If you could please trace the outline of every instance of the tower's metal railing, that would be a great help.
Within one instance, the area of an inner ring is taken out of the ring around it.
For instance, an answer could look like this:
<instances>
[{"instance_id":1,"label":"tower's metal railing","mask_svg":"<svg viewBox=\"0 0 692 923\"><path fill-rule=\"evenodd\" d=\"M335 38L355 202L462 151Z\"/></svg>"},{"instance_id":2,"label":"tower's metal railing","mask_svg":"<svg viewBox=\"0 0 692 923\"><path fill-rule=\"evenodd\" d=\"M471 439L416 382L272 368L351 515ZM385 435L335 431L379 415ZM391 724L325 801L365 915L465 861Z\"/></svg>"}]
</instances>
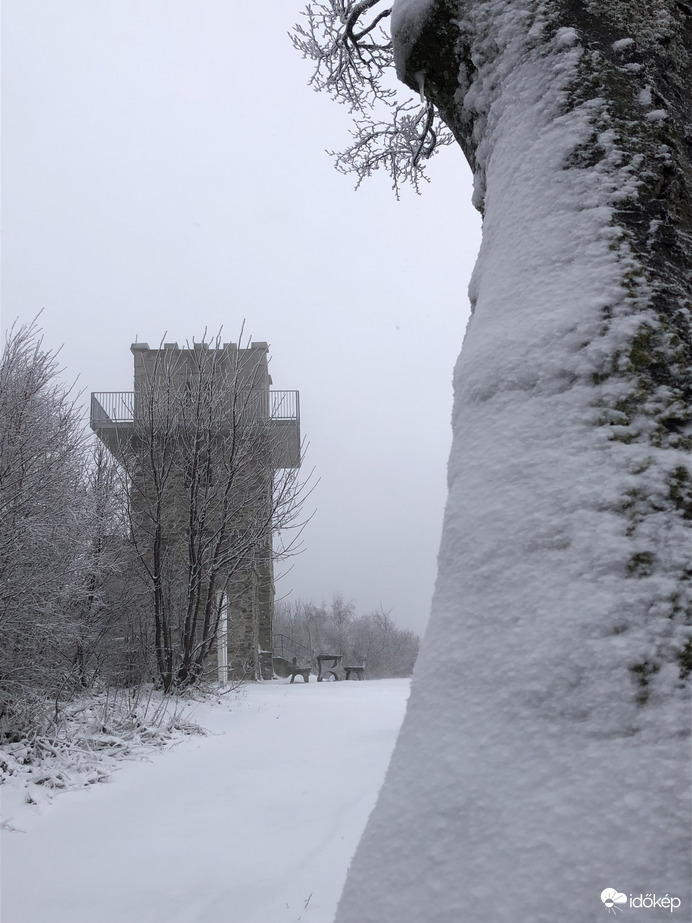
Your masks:
<instances>
[{"instance_id":1,"label":"tower's metal railing","mask_svg":"<svg viewBox=\"0 0 692 923\"><path fill-rule=\"evenodd\" d=\"M300 421L299 391L293 390L289 391L274 391L238 392L235 396L236 409L243 413L249 411L253 417L275 421ZM134 422L135 392L93 392L91 396L91 404L90 423L92 428L112 424L130 424Z\"/></svg>"}]
</instances>

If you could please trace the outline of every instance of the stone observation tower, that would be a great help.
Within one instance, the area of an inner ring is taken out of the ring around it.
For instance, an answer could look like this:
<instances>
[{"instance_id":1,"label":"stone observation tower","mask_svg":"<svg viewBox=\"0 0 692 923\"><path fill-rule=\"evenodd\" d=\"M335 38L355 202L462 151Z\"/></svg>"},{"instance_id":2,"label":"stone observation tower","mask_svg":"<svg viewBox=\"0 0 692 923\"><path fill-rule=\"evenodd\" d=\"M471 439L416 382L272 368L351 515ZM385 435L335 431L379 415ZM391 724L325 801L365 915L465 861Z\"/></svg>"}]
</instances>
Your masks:
<instances>
[{"instance_id":1,"label":"stone observation tower","mask_svg":"<svg viewBox=\"0 0 692 923\"><path fill-rule=\"evenodd\" d=\"M150 580L157 635L159 670L170 660L171 684L182 682L189 671L218 679L271 677L272 626L274 598L272 528L275 521L275 485L280 469L298 469L301 459L298 391L272 391L265 342L253 342L247 347L217 343L181 347L171 342L156 350L143 343L134 343L134 392L92 392L90 426L126 471L130 486L130 522L135 545ZM160 575L166 590L157 587Z\"/></svg>"}]
</instances>

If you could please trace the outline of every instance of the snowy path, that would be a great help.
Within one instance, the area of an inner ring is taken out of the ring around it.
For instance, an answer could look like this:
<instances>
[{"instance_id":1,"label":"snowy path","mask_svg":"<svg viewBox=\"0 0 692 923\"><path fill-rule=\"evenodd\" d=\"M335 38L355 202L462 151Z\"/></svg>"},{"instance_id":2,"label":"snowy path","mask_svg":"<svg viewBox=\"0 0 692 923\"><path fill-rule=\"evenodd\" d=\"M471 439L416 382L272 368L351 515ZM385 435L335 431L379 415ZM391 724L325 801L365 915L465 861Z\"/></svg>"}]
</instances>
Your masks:
<instances>
[{"instance_id":1,"label":"snowy path","mask_svg":"<svg viewBox=\"0 0 692 923\"><path fill-rule=\"evenodd\" d=\"M11 822L24 832L2 832L0 920L4 923L281 923L331 923L351 855L376 799L402 718L410 683L404 679L361 683L262 684L247 687L245 697L229 706L199 706L193 718L212 732L211 736L190 738L149 762L123 762L111 783L61 795L41 809L19 804Z\"/></svg>"}]
</instances>

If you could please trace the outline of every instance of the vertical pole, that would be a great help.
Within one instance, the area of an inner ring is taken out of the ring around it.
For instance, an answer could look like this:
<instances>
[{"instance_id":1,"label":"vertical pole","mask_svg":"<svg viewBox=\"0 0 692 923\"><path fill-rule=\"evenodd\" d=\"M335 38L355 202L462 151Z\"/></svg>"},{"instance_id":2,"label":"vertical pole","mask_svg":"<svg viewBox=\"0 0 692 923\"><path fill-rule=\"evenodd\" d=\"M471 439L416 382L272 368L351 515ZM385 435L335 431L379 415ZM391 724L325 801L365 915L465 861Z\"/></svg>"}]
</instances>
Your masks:
<instances>
[{"instance_id":1,"label":"vertical pole","mask_svg":"<svg viewBox=\"0 0 692 923\"><path fill-rule=\"evenodd\" d=\"M227 622L228 604L226 593L219 591L217 593L217 605L220 610L220 615L217 636L217 662L218 666L217 677L219 683L224 684L228 683L228 626Z\"/></svg>"}]
</instances>

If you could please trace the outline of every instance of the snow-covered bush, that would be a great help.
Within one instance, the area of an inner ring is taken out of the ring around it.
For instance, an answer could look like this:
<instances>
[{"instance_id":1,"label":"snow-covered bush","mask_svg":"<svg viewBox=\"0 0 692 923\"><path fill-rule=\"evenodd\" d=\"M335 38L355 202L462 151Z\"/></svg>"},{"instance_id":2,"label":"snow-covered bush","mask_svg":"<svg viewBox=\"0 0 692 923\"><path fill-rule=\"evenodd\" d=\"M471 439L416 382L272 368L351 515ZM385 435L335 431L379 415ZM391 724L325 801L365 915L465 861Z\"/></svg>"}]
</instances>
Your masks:
<instances>
[{"instance_id":1,"label":"snow-covered bush","mask_svg":"<svg viewBox=\"0 0 692 923\"><path fill-rule=\"evenodd\" d=\"M136 563L121 522L122 502L113 465L99 447L90 452L79 409L64 384L56 355L44 347L37 324L10 329L0 362L0 735L18 738L43 731L73 694L95 683L123 686L151 679L151 648L142 614L142 589L137 580Z\"/></svg>"},{"instance_id":2,"label":"snow-covered bush","mask_svg":"<svg viewBox=\"0 0 692 923\"><path fill-rule=\"evenodd\" d=\"M84 591L82 561L86 550L83 531L84 497L84 434L75 404L60 379L56 356L43 347L38 327L32 324L10 330L0 362L0 730L18 730L31 719L37 696L58 695L71 675L70 655L74 653L77 635L72 613Z\"/></svg>"},{"instance_id":3,"label":"snow-covered bush","mask_svg":"<svg viewBox=\"0 0 692 923\"><path fill-rule=\"evenodd\" d=\"M193 719L195 700L191 697L176 699L163 695L149 684L141 684L130 688L111 689L74 695L57 716L44 714L43 724L16 740L0 739L0 785L9 781L25 790L25 799L30 803L40 803L51 798L55 792L73 790L107 780L119 761L125 759L144 759L153 750L170 745L185 736L206 733Z\"/></svg>"},{"instance_id":4,"label":"snow-covered bush","mask_svg":"<svg viewBox=\"0 0 692 923\"><path fill-rule=\"evenodd\" d=\"M127 531L122 471L103 445L96 441L88 455L84 478L84 508L82 514L83 533L86 543L80 562L82 570L82 591L78 596L71 612L76 632L73 662L80 685L87 688L95 681L116 687L135 686L150 681L155 674L154 650L147 610L148 596L140 565Z\"/></svg>"}]
</instances>

